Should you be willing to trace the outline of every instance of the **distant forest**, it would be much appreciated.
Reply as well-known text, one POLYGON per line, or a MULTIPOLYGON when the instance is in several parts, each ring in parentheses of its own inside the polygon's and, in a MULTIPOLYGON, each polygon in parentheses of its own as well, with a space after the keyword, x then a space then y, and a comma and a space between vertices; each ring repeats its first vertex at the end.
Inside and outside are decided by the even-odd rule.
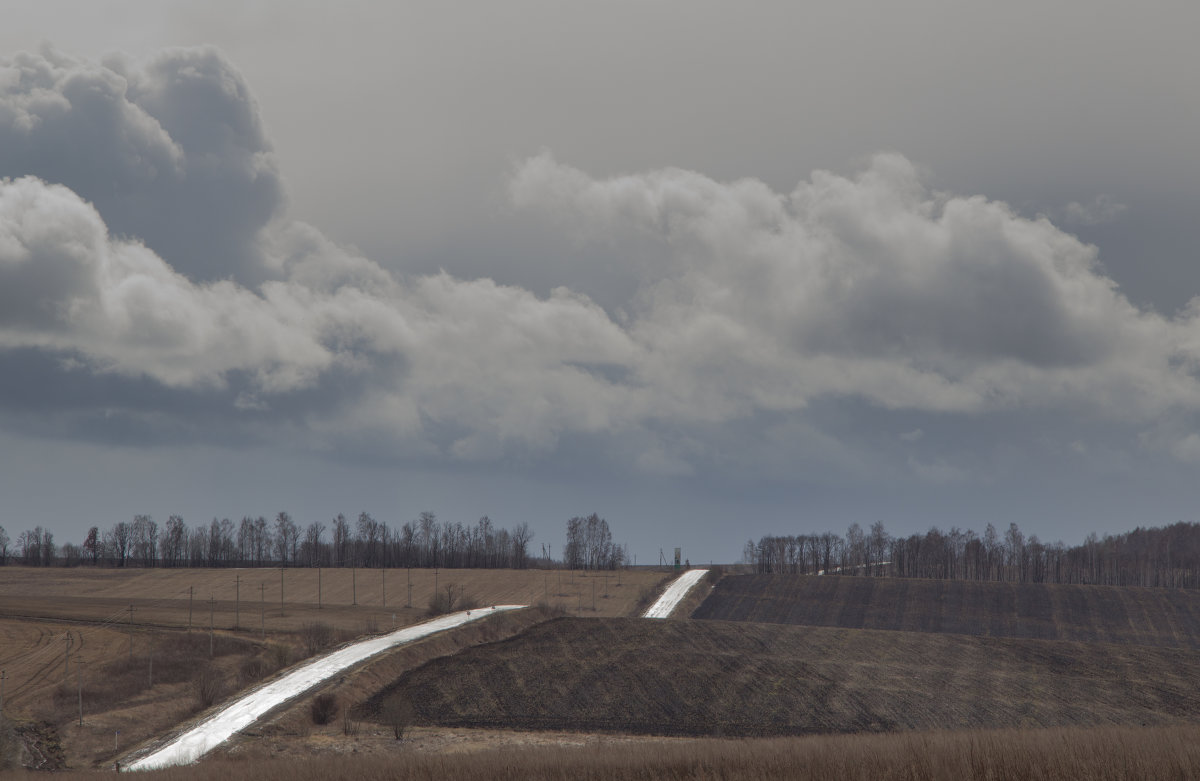
POLYGON ((1099 537, 1093 532, 1078 546, 1066 546, 1062 542, 1044 543, 1035 535, 1026 537, 1015 522, 1001 536, 990 523, 982 536, 953 527, 946 533, 934 527, 924 534, 893 538, 878 521, 865 531, 857 524, 852 524, 844 537, 830 532, 818 535, 764 536, 757 542, 747 541, 742 559, 760 573, 814 574, 835 573, 853 575, 962 580, 1117 585, 1187 588, 1200 588, 1200 523, 1179 522, 1163 528, 1139 528, 1127 533, 1099 537))
POLYGON ((529 547, 534 535, 526 522, 509 529, 497 527, 486 515, 473 525, 440 522, 431 511, 395 530, 363 511, 354 523, 340 513, 328 525, 316 520, 302 529, 287 512, 279 512, 272 522, 263 516, 242 518, 238 524, 227 518, 189 527, 180 516, 171 515, 162 527, 148 515, 136 515, 132 522, 120 521, 107 530, 92 526, 81 544, 56 544, 53 533, 40 526, 20 533, 15 541, 0 526, 0 565, 13 561, 29 566, 188 567, 363 567, 522 568, 555 564, 575 569, 612 569, 625 565, 628 549, 614 543, 607 521, 595 514, 567 520, 567 542, 559 562, 552 562, 549 549, 543 547, 542 556, 531 556, 529 547))

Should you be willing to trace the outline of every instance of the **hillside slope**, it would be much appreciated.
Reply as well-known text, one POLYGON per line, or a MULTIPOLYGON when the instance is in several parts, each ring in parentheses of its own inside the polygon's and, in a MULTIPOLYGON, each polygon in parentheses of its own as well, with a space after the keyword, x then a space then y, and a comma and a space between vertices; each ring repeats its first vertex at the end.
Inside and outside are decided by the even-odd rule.
POLYGON ((968 635, 1110 643, 1200 649, 1200 592, 1132 587, 954 581, 840 576, 744 575, 724 577, 704 602, 692 614, 692 618, 816 626, 963 634, 968 635))
POLYGON ((984 638, 961 635, 838 629, 709 621, 653 622, 630 619, 563 619, 547 622, 507 641, 473 648, 427 664, 404 675, 368 703, 371 713, 384 713, 391 699, 410 702, 419 723, 452 726, 503 726, 533 729, 615 730, 659 734, 777 735, 919 729, 1120 724, 1160 724, 1200 720, 1200 702, 1194 696, 1194 682, 1200 674, 1200 654, 1180 649, 1060 641, 984 638))

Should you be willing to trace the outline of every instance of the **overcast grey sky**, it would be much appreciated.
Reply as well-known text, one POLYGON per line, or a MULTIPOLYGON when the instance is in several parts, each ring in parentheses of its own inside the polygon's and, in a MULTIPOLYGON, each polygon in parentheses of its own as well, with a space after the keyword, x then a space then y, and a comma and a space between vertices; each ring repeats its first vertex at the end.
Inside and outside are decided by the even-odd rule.
POLYGON ((762 3, 645 2, 563 3, 47 2, 9 2, 0 34, 0 520, 12 536, 38 523, 77 543, 89 525, 179 512, 191 523, 287 510, 302 523, 365 510, 395 526, 431 509, 444 520, 530 522, 540 542, 560 546, 566 517, 598 511, 643 562, 678 544, 692 560, 735 560, 748 536, 835 530, 881 520, 893 534, 1014 522, 1048 541, 1193 519, 1200 446, 1200 273, 1195 227, 1200 213, 1200 58, 1192 41, 1200 16, 1193 3, 762 3))

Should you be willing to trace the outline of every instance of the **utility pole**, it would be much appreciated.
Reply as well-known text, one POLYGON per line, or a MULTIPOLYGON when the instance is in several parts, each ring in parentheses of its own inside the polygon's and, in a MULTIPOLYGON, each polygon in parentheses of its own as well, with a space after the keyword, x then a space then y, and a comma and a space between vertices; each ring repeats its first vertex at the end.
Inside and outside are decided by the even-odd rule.
POLYGON ((265 583, 260 583, 261 627, 261 636, 265 639, 265 583))
POLYGON ((132 660, 133 652, 133 631, 132 633, 134 607, 129 604, 129 659, 132 660))
POLYGON ((240 574, 236 576, 235 585, 235 620, 234 629, 236 630, 240 628, 240 574))
POLYGON ((192 618, 193 596, 193 587, 189 585, 189 600, 188 623, 188 632, 190 632, 192 628, 192 618))
POLYGON ((214 619, 215 609, 215 597, 210 593, 210 657, 214 656, 214 629, 215 623, 214 619))

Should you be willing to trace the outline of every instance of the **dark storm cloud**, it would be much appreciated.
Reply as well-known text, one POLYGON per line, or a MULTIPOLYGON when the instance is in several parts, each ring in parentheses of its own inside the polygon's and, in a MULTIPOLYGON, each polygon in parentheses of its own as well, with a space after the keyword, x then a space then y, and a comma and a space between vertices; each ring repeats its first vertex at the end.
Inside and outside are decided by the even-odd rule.
MULTIPOLYGON (((0 385, 7 409, 36 409, 43 427, 86 438, 152 442, 155 436, 236 441, 239 427, 261 442, 276 437, 319 450, 481 463, 601 453, 628 469, 672 477, 731 468, 731 458, 763 464, 810 463, 846 473, 877 468, 842 435, 831 436, 806 411, 816 404, 852 398, 877 409, 955 416, 1086 408, 1095 419, 1144 421, 1200 408, 1200 307, 1169 319, 1133 306, 1098 268, 1096 250, 1042 218, 1023 217, 1001 201, 937 192, 902 154, 878 154, 850 176, 818 171, 784 194, 756 178, 724 182, 678 168, 599 178, 541 155, 520 163, 509 182, 513 203, 534 215, 554 214, 570 239, 622 248, 596 255, 618 266, 630 292, 605 307, 566 286, 542 294, 486 278, 463 280, 442 272, 402 279, 281 213, 282 190, 257 109, 240 75, 213 49, 171 50, 143 66, 113 59, 100 66, 55 55, 19 55, 0 71, 0 206, 0 347, 11 370, 39 384, 75 383, 75 391, 32 400, 19 384, 0 385)), ((963 469, 930 452, 897 455, 907 471, 933 484, 959 481, 963 469)), ((1075 211, 1095 221, 1120 210, 1100 199, 1075 211)), ((1154 446, 1184 457, 1195 449, 1184 433, 1154 446)), ((888 434, 891 443, 916 443, 915 425, 888 434)))
POLYGON ((256 241, 259 231, 283 206, 283 189, 254 100, 240 74, 213 48, 167 50, 142 68, 113 56, 102 65, 74 60, 51 50, 0 60, 0 171, 11 178, 30 174, 44 181, 63 184, 95 206, 114 235, 136 237, 194 281, 229 278, 255 284, 274 272, 264 265, 256 241))

